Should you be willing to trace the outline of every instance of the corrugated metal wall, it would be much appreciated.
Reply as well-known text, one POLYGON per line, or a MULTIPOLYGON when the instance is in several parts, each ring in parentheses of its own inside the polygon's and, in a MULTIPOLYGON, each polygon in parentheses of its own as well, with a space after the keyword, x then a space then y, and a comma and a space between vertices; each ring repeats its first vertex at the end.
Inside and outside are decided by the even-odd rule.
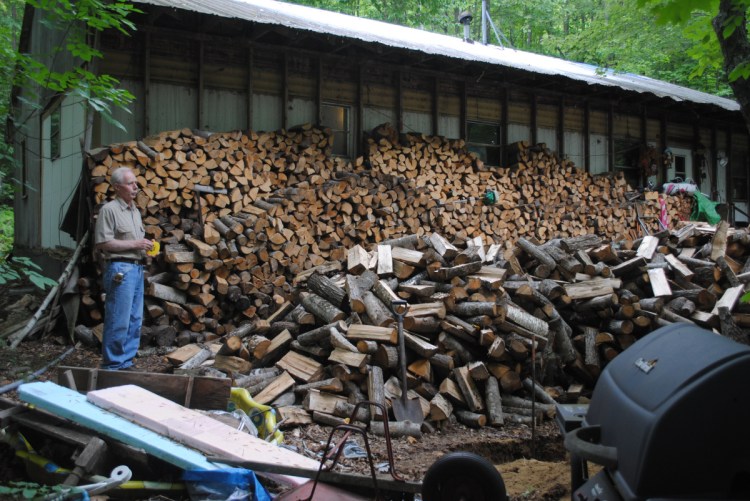
POLYGON ((42 174, 40 195, 41 199, 41 247, 52 248, 59 246, 71 248, 76 246, 76 242, 66 234, 59 231, 59 227, 74 195, 80 178, 82 161, 79 138, 84 134, 85 118, 84 109, 77 98, 68 97, 61 102, 61 129, 59 158, 52 159, 50 153, 50 120, 47 115, 42 122, 42 137, 48 138, 42 141, 42 174))
POLYGON ((556 129, 558 125, 558 107, 556 106, 539 104, 537 107, 537 126, 541 128, 542 127, 550 129, 556 129))
POLYGON ((617 138, 640 139, 641 133, 641 121, 639 116, 633 115, 613 114, 613 133, 617 138))
POLYGON ((485 122, 499 124, 501 120, 501 104, 499 99, 491 99, 471 96, 467 96, 466 116, 468 120, 485 122))

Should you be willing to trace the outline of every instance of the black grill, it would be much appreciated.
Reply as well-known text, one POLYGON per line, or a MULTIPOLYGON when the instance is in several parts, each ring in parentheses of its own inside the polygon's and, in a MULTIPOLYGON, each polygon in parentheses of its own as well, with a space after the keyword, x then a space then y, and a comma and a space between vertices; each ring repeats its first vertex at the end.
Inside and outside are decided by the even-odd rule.
POLYGON ((574 488, 574 500, 607 499, 598 489, 613 487, 618 497, 625 500, 664 499, 750 499, 750 361, 750 348, 712 333, 687 324, 674 324, 647 335, 613 360, 602 373, 594 391, 589 408, 581 427, 566 436, 566 446, 574 457, 600 464, 605 467, 599 475, 574 488))

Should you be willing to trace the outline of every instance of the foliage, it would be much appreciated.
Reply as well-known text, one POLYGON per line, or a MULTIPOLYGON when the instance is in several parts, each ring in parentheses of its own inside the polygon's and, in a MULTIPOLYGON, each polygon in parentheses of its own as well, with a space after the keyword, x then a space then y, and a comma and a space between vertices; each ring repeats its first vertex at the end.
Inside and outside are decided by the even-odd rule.
POLYGON ((48 29, 66 34, 65 45, 56 47, 53 54, 27 54, 17 53, 15 84, 27 88, 30 81, 43 89, 64 94, 75 94, 82 98, 85 104, 101 114, 105 119, 124 130, 124 126, 112 118, 112 105, 127 110, 128 105, 134 100, 134 96, 126 90, 118 88, 119 81, 107 75, 98 75, 90 69, 90 65, 94 60, 102 57, 102 53, 94 47, 90 40, 93 33, 108 30, 116 30, 127 35, 136 26, 126 18, 129 14, 141 12, 129 2, 124 0, 105 1, 101 0, 27 0, 27 3, 47 14, 41 19, 48 29), (62 71, 52 71, 48 59, 54 61, 63 50, 85 64, 62 71))
POLYGON ((37 499, 65 499, 67 494, 74 492, 82 491, 82 489, 75 487, 59 485, 51 486, 43 485, 31 482, 16 481, 12 481, 5 485, 0 485, 0 498, 5 499, 30 500, 37 499))
POLYGON ((678 0, 638 0, 639 5, 647 8, 656 15, 660 23, 682 26, 690 33, 696 43, 691 51, 691 55, 699 61, 697 73, 708 67, 715 67, 720 65, 727 78, 736 99, 740 104, 746 127, 750 130, 750 61, 750 42, 747 29, 748 10, 750 6, 750 0, 678 0), (694 23, 694 19, 701 19, 701 23, 694 23))
MULTIPOLYGON (((10 251, 13 245, 14 221, 12 208, 5 206, 0 207, 0 285, 4 285, 11 282, 23 279, 29 280, 33 285, 42 290, 56 286, 57 282, 41 274, 42 269, 29 258, 23 257, 12 257, 6 261, 6 257, 10 251)), ((0 498, 5 499, 2 495, 4 492, 0 486, 0 498)))
MULTIPOLYGON (((600 68, 643 75, 719 95, 731 95, 721 67, 721 55, 714 39, 710 52, 695 47, 710 29, 710 19, 697 13, 689 16, 684 27, 660 23, 652 10, 640 8, 646 2, 666 4, 678 11, 686 10, 684 6, 709 2, 718 3, 718 0, 535 0, 494 0, 488 2, 490 18, 499 30, 500 41, 488 26, 488 43, 559 57, 592 65, 600 68)), ((419 28, 460 37, 463 31, 456 21, 456 13, 466 10, 472 12, 471 37, 476 40, 481 39, 481 0, 462 1, 458 0, 296 0, 297 3, 419 28)))
POLYGON ((12 208, 7 206, 0 206, 0 260, 4 260, 6 255, 9 253, 13 246, 14 230, 14 216, 12 208))
MULTIPOLYGON (((8 203, 12 200, 13 192, 13 184, 4 181, 12 176, 13 168, 13 147, 5 141, 6 135, 6 118, 10 111, 10 97, 12 86, 11 72, 6 71, 0 79, 0 132, 0 203, 8 203)), ((13 68, 16 55, 17 38, 20 31, 20 16, 16 14, 23 9, 24 0, 8 0, 0 3, 0 67, 8 69, 13 68)))
POLYGON ((30 281, 37 287, 43 290, 57 285, 57 282, 41 274, 41 268, 29 258, 23 257, 12 257, 11 259, 0 264, 0 285, 4 285, 9 282, 20 280, 23 276, 30 281))

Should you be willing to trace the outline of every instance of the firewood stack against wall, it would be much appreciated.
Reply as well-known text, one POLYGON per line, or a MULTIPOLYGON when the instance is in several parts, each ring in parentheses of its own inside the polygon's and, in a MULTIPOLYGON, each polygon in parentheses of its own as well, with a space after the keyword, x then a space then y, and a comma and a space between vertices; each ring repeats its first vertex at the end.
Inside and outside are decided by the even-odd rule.
MULTIPOLYGON (((747 311, 739 299, 748 280, 748 234, 744 230, 679 221, 689 216, 690 198, 666 196, 671 231, 658 229, 659 200, 635 200, 621 176, 593 176, 558 158, 544 145, 513 144, 509 148, 514 164, 499 168, 485 167, 462 141, 414 134, 398 135, 387 125, 376 128, 368 139, 368 156, 349 162, 330 156, 331 132, 310 126, 275 132, 203 134, 186 129, 90 152, 87 158, 94 205, 103 203, 110 191, 106 180, 113 169, 125 165, 137 171, 147 235, 160 241, 163 250, 149 265, 143 344, 182 348, 168 356, 182 371, 196 371, 190 358, 212 359, 211 368, 236 377, 263 404, 291 394, 288 412, 294 419, 338 423, 358 399, 399 398, 396 325, 389 307, 393 299, 406 299, 410 306, 404 321, 410 398, 419 398, 427 420, 437 424, 453 416, 469 426, 498 425, 508 421, 530 421, 529 392, 547 400, 538 408, 545 417, 553 412, 546 394, 569 400, 593 386, 603 366, 637 339, 663 324, 689 321, 746 342, 747 311), (226 194, 201 193, 202 219, 196 211, 195 185, 226 189, 226 194), (532 348, 537 354, 537 376, 549 391, 543 392, 530 381, 532 348), (482 202, 487 189, 498 195, 494 205, 482 202), (634 204, 651 235, 642 235, 634 204)), ((82 297, 81 318, 96 331, 102 316, 97 274, 93 265, 79 281, 82 297)), ((377 422, 384 419, 372 408, 360 420, 377 422)))

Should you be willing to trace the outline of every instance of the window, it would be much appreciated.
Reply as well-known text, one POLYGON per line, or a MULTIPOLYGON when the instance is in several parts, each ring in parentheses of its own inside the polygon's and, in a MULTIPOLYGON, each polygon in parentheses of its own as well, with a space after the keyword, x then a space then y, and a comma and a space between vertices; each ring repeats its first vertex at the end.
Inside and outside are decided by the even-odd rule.
POLYGON ((61 106, 58 104, 50 115, 50 159, 53 160, 60 158, 61 152, 61 106))
POLYGON ((467 145, 468 149, 476 154, 486 165, 495 166, 500 166, 501 162, 500 153, 501 153, 500 142, 500 126, 495 124, 472 122, 467 122, 467 145))
POLYGON ((332 150, 332 154, 335 156, 349 157, 351 148, 351 110, 348 106, 325 104, 321 106, 321 114, 322 124, 327 127, 331 128, 333 141, 332 150))
POLYGON ((686 170, 686 157, 681 155, 674 155, 674 165, 675 177, 678 177, 685 181, 688 178, 686 170))
POLYGON ((638 141, 630 139, 614 139, 614 167, 616 172, 622 172, 625 179, 631 188, 638 188, 641 183, 641 174, 638 161, 640 149, 638 141))

